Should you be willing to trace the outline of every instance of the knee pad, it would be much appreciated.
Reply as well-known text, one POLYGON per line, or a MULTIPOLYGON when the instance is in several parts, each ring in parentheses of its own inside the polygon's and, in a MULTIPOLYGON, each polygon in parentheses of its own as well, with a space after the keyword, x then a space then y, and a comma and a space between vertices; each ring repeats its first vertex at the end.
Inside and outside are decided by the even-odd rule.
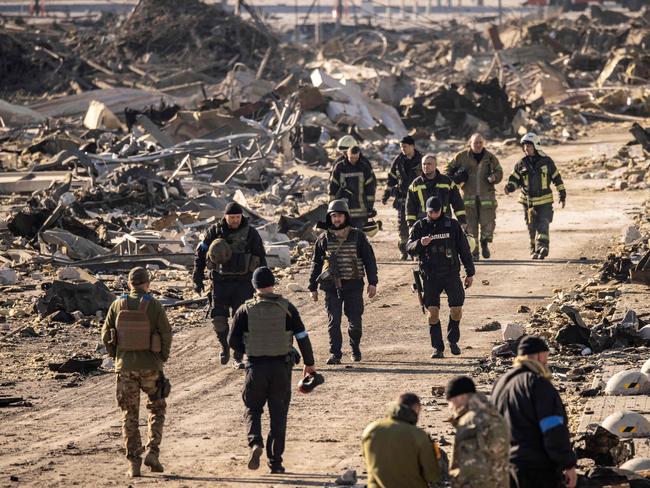
POLYGON ((225 332, 227 332, 229 327, 228 324, 228 318, 224 316, 216 316, 212 318, 212 320, 213 328, 217 334, 225 332))
POLYGON ((439 315, 440 309, 439 307, 435 307, 431 306, 433 307, 427 307, 429 323, 431 325, 437 324, 439 321, 439 315))
POLYGON ((462 317, 462 307, 450 307, 450 316, 451 320, 460 321, 462 317))

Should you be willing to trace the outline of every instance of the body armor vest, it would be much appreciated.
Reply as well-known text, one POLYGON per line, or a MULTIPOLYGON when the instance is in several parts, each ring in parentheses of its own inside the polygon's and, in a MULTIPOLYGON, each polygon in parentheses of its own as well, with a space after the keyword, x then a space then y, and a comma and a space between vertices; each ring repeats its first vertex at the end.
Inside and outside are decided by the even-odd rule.
POLYGON ((292 347, 293 333, 286 330, 286 320, 288 313, 288 301, 279 295, 271 294, 258 295, 245 302, 248 319, 248 332, 244 334, 245 350, 248 357, 271 356, 284 356, 289 354, 292 347))
POLYGON ((232 251, 232 257, 228 262, 215 266, 215 270, 222 275, 245 275, 253 271, 257 266, 252 267, 254 263, 252 263, 252 256, 248 247, 248 236, 250 228, 247 222, 235 231, 225 235, 221 226, 219 227, 218 236, 224 238, 228 243, 232 251))
POLYGON ((142 351, 161 352, 161 339, 159 333, 153 333, 151 325, 147 314, 147 310, 150 298, 146 296, 141 299, 137 309, 133 310, 128 308, 128 296, 125 295, 120 298, 116 322, 115 326, 117 335, 117 346, 120 351, 142 351))
POLYGON ((445 217, 442 225, 438 224, 433 228, 429 227, 433 240, 427 247, 423 262, 424 267, 423 271, 428 274, 434 274, 449 271, 459 260, 457 252, 452 241, 451 230, 451 220, 445 217))
POLYGON ((345 280, 354 280, 363 279, 364 273, 363 263, 358 254, 358 235, 356 230, 352 228, 345 241, 341 242, 333 235, 328 233, 327 238, 327 242, 326 261, 332 254, 336 254, 339 271, 340 279, 345 280), (349 238, 352 234, 352 239, 349 238))

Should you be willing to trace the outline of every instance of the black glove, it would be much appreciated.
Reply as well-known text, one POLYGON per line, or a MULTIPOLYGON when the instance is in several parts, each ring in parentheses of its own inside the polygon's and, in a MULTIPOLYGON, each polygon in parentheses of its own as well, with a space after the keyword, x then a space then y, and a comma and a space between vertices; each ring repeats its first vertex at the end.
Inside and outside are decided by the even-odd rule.
POLYGON ((515 185, 511 182, 510 182, 506 184, 504 190, 506 194, 508 194, 514 192, 516 189, 515 185))
POLYGON ((368 218, 375 218, 373 217, 377 216, 377 211, 374 209, 369 209, 368 212, 368 218))
POLYGON ((566 192, 565 190, 561 190, 559 193, 559 196, 560 202, 565 203, 566 201, 566 192))
POLYGON ((388 201, 391 195, 391 191, 392 190, 386 189, 381 200, 382 204, 384 204, 385 205, 388 201))

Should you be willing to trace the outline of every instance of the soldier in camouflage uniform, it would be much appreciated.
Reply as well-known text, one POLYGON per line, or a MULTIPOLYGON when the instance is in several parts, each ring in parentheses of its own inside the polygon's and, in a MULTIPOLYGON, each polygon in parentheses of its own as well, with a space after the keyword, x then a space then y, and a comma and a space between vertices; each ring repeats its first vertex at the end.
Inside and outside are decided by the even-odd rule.
MULTIPOLYGON (((153 472, 163 472, 164 469, 159 460, 159 449, 161 441, 166 410, 166 395, 169 389, 164 387, 163 363, 169 358, 172 338, 170 325, 162 305, 149 294, 150 278, 145 268, 137 267, 130 272, 128 278, 130 293, 121 296, 110 306, 102 331, 102 340, 109 354, 115 361, 117 402, 122 412, 123 433, 126 455, 129 462, 128 477, 140 477, 143 450, 139 428, 140 389, 149 397, 146 407, 149 411, 147 453, 144 462, 153 472), (125 313, 141 313, 142 320, 139 325, 148 323, 149 348, 135 347, 131 339, 137 334, 124 319, 125 313), (132 337, 127 337, 130 332, 132 337)), ((134 315, 130 315, 132 325, 134 315)))
POLYGON ((473 381, 467 377, 457 377, 447 384, 447 398, 449 407, 453 414, 452 423, 456 429, 450 469, 450 475, 453 488, 504 488, 509 486, 509 467, 510 433, 508 425, 483 394, 477 393, 473 381))

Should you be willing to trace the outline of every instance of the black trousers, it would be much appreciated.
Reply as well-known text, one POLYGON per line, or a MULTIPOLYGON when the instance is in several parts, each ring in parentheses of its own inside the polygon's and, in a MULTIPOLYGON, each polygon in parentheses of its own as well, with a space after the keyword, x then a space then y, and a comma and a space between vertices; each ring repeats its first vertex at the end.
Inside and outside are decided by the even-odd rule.
POLYGON ((363 287, 359 288, 347 289, 340 290, 342 298, 338 298, 336 290, 325 290, 325 305, 328 317, 328 328, 330 347, 330 353, 335 356, 340 358, 342 355, 342 336, 341 329, 342 315, 344 313, 348 320, 348 333, 350 345, 354 351, 359 347, 362 334, 362 316, 364 311, 363 292, 363 287))
POLYGON ((408 242, 409 234, 409 227, 406 218, 404 202, 400 200, 400 203, 397 208, 397 218, 399 234, 398 249, 399 247, 400 252, 405 253, 406 251, 406 243, 408 242))
POLYGON ((518 467, 513 465, 511 468, 511 479, 510 488, 563 488, 563 473, 552 469, 547 470, 529 469, 518 467))
POLYGON ((247 300, 253 297, 254 293, 254 289, 251 283, 250 275, 245 278, 235 280, 213 281, 211 317, 219 316, 228 317, 232 316, 241 305, 247 300))
POLYGON ((285 441, 288 411, 291 398, 291 372, 293 364, 286 357, 257 360, 249 360, 246 366, 246 373, 244 389, 242 397, 246 408, 244 416, 248 432, 247 437, 249 446, 258 445, 264 446, 262 434, 261 418, 264 405, 268 404, 270 420, 270 427, 266 443, 266 452, 270 465, 282 463, 282 455, 285 449, 285 441))

